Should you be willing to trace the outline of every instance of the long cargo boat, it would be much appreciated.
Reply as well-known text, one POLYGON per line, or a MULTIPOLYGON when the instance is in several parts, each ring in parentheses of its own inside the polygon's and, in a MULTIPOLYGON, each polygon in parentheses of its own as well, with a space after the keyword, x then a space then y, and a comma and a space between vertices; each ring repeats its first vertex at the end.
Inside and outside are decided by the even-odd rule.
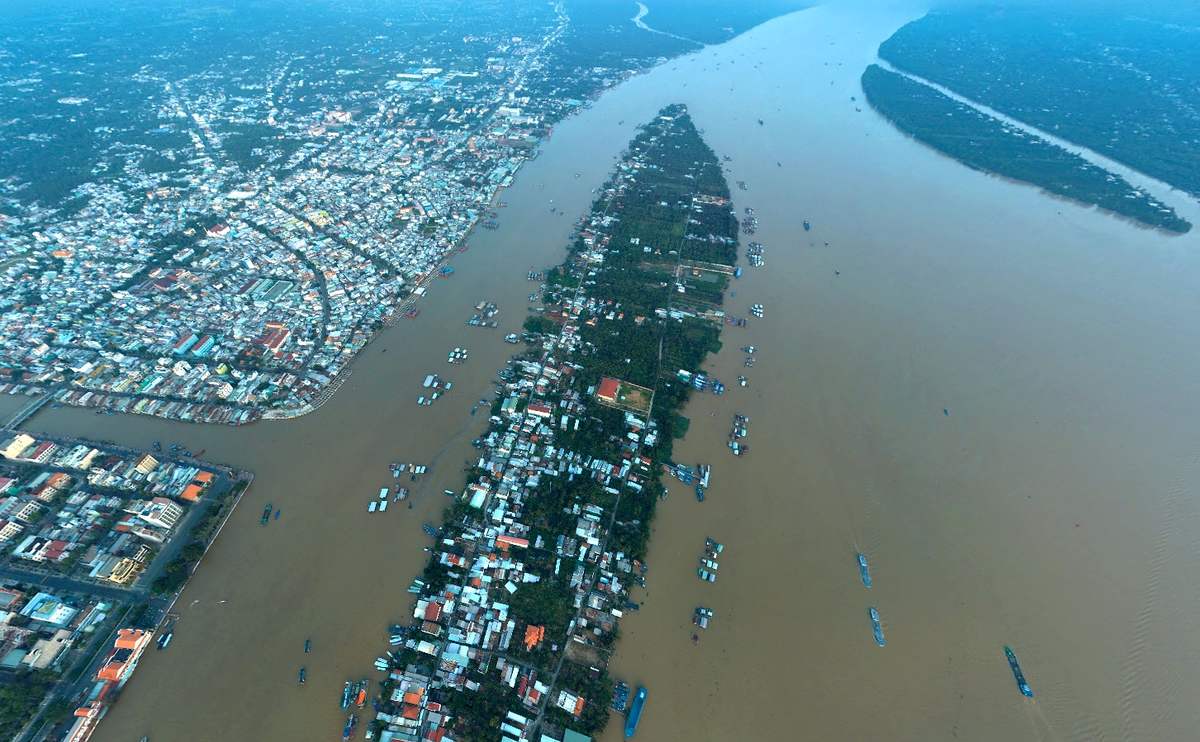
POLYGON ((882 647, 886 646, 886 640, 883 631, 879 611, 874 607, 869 607, 869 613, 873 629, 874 638, 878 646, 882 647))
POLYGON ((1021 694, 1029 698, 1033 698, 1034 694, 1026 680, 1014 652, 1007 644, 1004 648, 1004 652, 1019 690, 1021 694))
POLYGON ((639 686, 635 696, 629 708, 624 729, 624 734, 625 738, 632 738, 636 733, 647 696, 647 689, 643 686, 639 686))
POLYGON ((859 552, 857 555, 857 560, 861 579, 864 586, 869 589, 872 587, 872 581, 869 570, 867 558, 863 553, 859 552))

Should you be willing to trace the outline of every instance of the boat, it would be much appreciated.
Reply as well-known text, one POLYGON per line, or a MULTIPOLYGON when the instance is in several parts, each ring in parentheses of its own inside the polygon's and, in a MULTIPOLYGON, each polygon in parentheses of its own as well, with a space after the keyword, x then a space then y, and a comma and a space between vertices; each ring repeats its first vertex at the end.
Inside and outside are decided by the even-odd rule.
POLYGON ((368 507, 368 513, 372 513, 376 512, 377 508, 377 500, 370 500, 368 507))
POLYGON ((706 490, 699 482, 695 486, 695 495, 698 502, 704 502, 705 498, 705 494, 706 490))
POLYGON ((718 554, 722 552, 724 548, 724 545, 711 538, 706 538, 705 546, 706 550, 718 554))
POLYGON ((878 646, 882 647, 886 645, 886 641, 884 636, 879 613, 875 607, 870 607, 869 612, 872 624, 874 637, 878 646))
POLYGON ((272 504, 268 503, 264 508, 260 521, 261 526, 265 526, 268 524, 274 509, 272 504))
POLYGON ((353 737, 358 723, 358 718, 356 714, 351 714, 348 718, 343 730, 343 742, 347 741, 353 737))
POLYGON ((625 739, 632 738, 635 734, 640 721, 640 717, 643 711, 647 695, 647 689, 640 685, 629 708, 624 729, 624 735, 625 739))
POLYGON ((697 573, 699 578, 703 581, 710 582, 716 582, 716 574, 704 568, 698 568, 697 573))
POLYGON ((273 519, 278 520, 281 514, 281 509, 275 509, 273 519))
POLYGON ((1027 682, 1014 652, 1010 647, 1006 645, 1004 651, 1020 693, 1029 698, 1033 698, 1034 694, 1027 682))
POLYGON ((803 228, 806 232, 811 230, 811 225, 809 221, 805 220, 803 222, 803 228))
POLYGON ((385 500, 379 503, 377 510, 377 512, 385 512, 388 506, 388 502, 385 500))
POLYGON ((436 528, 430 523, 427 522, 422 524, 422 529, 425 533, 427 535, 431 537, 436 537, 438 532, 436 528))
POLYGON ((872 587, 872 581, 869 570, 868 563, 866 556, 861 552, 857 554, 857 559, 861 580, 865 587, 869 589, 872 587))
POLYGON ((347 680, 344 684, 340 705, 343 710, 349 708, 352 698, 353 689, 351 681, 347 680))
POLYGON ((364 678, 358 683, 354 703, 357 708, 364 708, 367 698, 367 693, 369 685, 369 681, 364 678))
POLYGON ((306 639, 304 643, 304 653, 310 653, 311 649, 311 639, 306 639))
POLYGON ((167 648, 173 637, 173 631, 168 631, 160 637, 157 643, 157 650, 164 650, 167 648))
POLYGON ((301 666, 298 672, 298 684, 304 685, 306 681, 306 667, 301 666))
POLYGON ((612 709, 618 712, 624 712, 627 708, 630 691, 630 687, 622 681, 619 681, 615 684, 612 696, 612 709))

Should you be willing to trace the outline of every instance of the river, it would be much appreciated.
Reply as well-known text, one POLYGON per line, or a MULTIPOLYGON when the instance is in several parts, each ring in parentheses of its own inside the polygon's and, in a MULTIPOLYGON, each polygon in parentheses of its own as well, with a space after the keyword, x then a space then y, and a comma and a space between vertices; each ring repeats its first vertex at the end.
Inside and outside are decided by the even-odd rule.
MULTIPOLYGON (((727 304, 734 315, 761 301, 767 314, 744 329, 728 328, 710 369, 731 387, 723 397, 699 396, 686 410, 693 423, 675 458, 713 463, 713 484, 703 505, 678 487, 658 511, 643 610, 627 615, 612 672, 651 689, 639 740, 803 739, 843 740, 1190 740, 1200 725, 1200 641, 1193 630, 1200 607, 1200 507, 1195 496, 1200 430, 1197 233, 1173 238, 958 165, 898 133, 864 104, 857 80, 880 42, 921 9, 842 3, 799 12, 629 80, 560 126, 503 197, 500 230, 474 233, 452 279, 435 283, 418 319, 391 327, 361 356, 345 386, 321 410, 300 419, 228 430, 54 408, 38 415, 30 427, 143 444, 175 439, 215 460, 255 470, 257 481, 179 602, 181 617, 171 649, 147 657, 97 735, 100 740, 318 739, 341 728, 337 698, 343 679, 365 673, 386 645, 384 627, 407 611, 406 585, 423 564, 421 521, 439 513, 484 420, 466 413, 511 350, 500 337, 519 325, 531 286, 524 273, 560 261, 568 231, 637 125, 667 103, 683 102, 728 169, 738 208, 755 207, 768 267, 747 270, 727 304), (435 462, 409 510, 367 515, 366 504, 393 460, 435 462), (702 584, 693 575, 705 535, 726 543, 717 584, 702 584), (435 370, 456 384, 432 409, 414 406, 422 376, 435 370), (749 456, 735 459, 723 444, 734 411, 750 415, 749 456), (464 327, 477 300, 500 303, 501 330, 464 327), (1020 697, 1001 650, 1012 644, 1038 697, 1020 697), (693 645, 692 608, 713 607, 714 625, 693 645), (878 606, 889 643, 881 649, 871 639, 867 606, 878 606), (857 578, 856 549, 870 557, 875 586, 868 592, 857 578), (456 344, 471 348, 469 364, 449 368, 444 353, 456 344), (262 529, 257 515, 268 500, 283 509, 282 519, 262 529), (745 344, 759 347, 755 368, 741 366, 745 344), (300 663, 310 670, 306 687, 294 684, 300 663), (730 383, 742 372, 751 378, 747 390, 730 383)), ((1171 202, 1193 221, 1198 209, 1175 196, 1171 202)))

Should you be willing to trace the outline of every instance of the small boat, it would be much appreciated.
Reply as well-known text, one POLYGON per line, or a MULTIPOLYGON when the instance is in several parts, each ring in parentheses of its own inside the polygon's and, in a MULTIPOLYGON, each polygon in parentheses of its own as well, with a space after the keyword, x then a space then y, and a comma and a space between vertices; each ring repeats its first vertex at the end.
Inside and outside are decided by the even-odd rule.
POLYGON ((1033 698, 1034 694, 1027 682, 1013 650, 1006 644, 1004 651, 1020 693, 1029 698, 1033 698))
POLYGON ((278 520, 280 517, 281 513, 281 509, 276 509, 274 512, 274 517, 273 515, 274 520, 278 520))
POLYGON ((367 698, 367 693, 369 685, 369 681, 364 678, 358 684, 356 693, 354 703, 357 708, 364 708, 367 698))
POLYGON ((881 624, 880 614, 875 607, 869 607, 869 613, 872 624, 874 637, 878 646, 882 647, 886 646, 886 642, 881 624))
POLYGON ((353 737, 358 723, 358 718, 356 714, 351 714, 348 719, 343 729, 343 742, 345 742, 353 737))
POLYGON ((706 491, 702 484, 698 483, 695 486, 695 495, 698 502, 704 502, 705 496, 706 491))
POLYGON ((626 709, 631 688, 623 681, 619 681, 615 684, 612 696, 612 709, 618 712, 624 712, 626 709))
POLYGON ((436 537, 439 531, 431 523, 426 522, 422 524, 422 529, 425 533, 427 535, 431 537, 436 537))
POLYGON ((860 552, 857 555, 857 560, 859 568, 861 580, 865 587, 869 589, 872 587, 872 581, 866 556, 860 552))
POLYGON ((268 525, 270 519, 274 509, 272 504, 268 503, 264 508, 260 521, 260 525, 264 526, 268 525))
POLYGON ((353 689, 351 681, 347 680, 344 684, 340 705, 343 710, 349 708, 352 698, 353 689))
POLYGON ((304 643, 304 653, 311 653, 311 639, 306 639, 304 643))
POLYGON ((304 685, 306 681, 306 667, 301 666, 298 672, 298 684, 304 685))
POLYGON ((160 637, 157 643, 157 650, 165 650, 170 643, 173 637, 173 631, 168 631, 160 637))
POLYGON ((806 232, 811 230, 811 225, 809 221, 805 220, 803 222, 803 228, 806 232))

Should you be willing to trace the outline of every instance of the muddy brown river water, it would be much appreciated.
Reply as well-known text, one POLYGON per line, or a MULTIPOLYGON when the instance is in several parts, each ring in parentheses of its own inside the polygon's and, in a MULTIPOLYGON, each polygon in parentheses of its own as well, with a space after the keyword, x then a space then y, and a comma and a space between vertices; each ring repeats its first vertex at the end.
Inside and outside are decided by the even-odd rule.
MULTIPOLYGON (((421 521, 441 513, 443 487, 457 487, 484 417, 467 415, 511 350, 500 338, 520 325, 532 286, 525 273, 560 261, 573 218, 583 213, 633 129, 667 103, 684 102, 729 171, 737 206, 756 208, 768 265, 746 271, 726 305, 735 316, 761 301, 766 317, 727 331, 709 369, 730 386, 724 397, 700 396, 689 406, 691 433, 676 449, 680 462, 713 464, 713 484, 703 505, 678 486, 658 511, 643 609, 626 617, 613 674, 650 689, 639 740, 1192 740, 1200 726, 1199 612, 1200 510, 1196 495, 1200 449, 1200 237, 1169 237, 965 168, 904 137, 863 104, 858 78, 878 44, 922 9, 846 3, 799 12, 625 82, 561 126, 506 193, 499 231, 474 234, 451 279, 434 283, 417 319, 390 327, 359 359, 347 384, 322 409, 300 419, 229 430, 55 408, 37 415, 29 427, 149 445, 153 440, 178 441, 212 459, 256 471, 256 483, 178 604, 181 617, 169 651, 149 653, 97 736, 99 740, 334 740, 343 720, 337 701, 344 678, 364 676, 386 645, 385 626, 408 611, 407 584, 423 565, 421 521), (415 507, 369 516, 365 508, 395 460, 432 463, 432 474, 416 488, 415 507), (706 535, 726 543, 717 584, 700 584, 693 571, 706 535), (750 455, 735 459, 723 445, 734 412, 750 415, 750 455), (429 409, 415 406, 423 376, 433 371, 455 382, 455 389, 429 409), (501 329, 480 331, 463 324, 483 298, 501 305, 501 329), (1001 650, 1013 645, 1037 696, 1020 697, 1001 650), (715 609, 714 625, 693 645, 690 612, 700 603, 715 609), (889 643, 880 649, 872 638, 867 607, 878 606, 889 643), (859 581, 855 551, 869 556, 875 585, 868 592, 859 581), (455 345, 471 349, 467 365, 447 367, 444 354, 455 345), (265 529, 256 521, 266 501, 283 510, 265 529), (740 346, 758 346, 756 367, 745 370, 740 346), (300 664, 308 665, 308 685, 294 683, 300 664)), ((1197 220, 1196 204, 1168 193, 1184 216, 1197 220)), ((613 723, 602 739, 621 738, 613 723)))

